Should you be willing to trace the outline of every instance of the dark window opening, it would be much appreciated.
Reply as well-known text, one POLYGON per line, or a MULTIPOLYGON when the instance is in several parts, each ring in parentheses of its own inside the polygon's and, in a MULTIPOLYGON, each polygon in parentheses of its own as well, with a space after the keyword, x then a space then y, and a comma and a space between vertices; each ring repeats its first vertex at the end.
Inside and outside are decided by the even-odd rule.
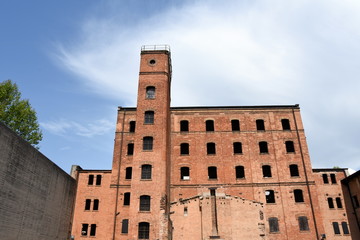
POLYGON ((180 146, 180 154, 183 155, 188 155, 189 153, 189 144, 187 143, 181 143, 180 146))
POLYGON ((263 153, 268 153, 268 143, 264 141, 260 142, 259 143, 259 149, 260 153, 261 153, 265 154, 263 153))
POLYGON ((154 99, 155 97, 155 87, 151 86, 150 86, 146 88, 146 98, 149 99, 154 99))
POLYGON ((98 199, 94 199, 93 208, 93 210, 98 210, 99 208, 99 200, 98 199))
POLYGON ((126 168, 125 179, 130 180, 128 179, 132 179, 132 167, 128 167, 126 168))
POLYGON ((323 182, 324 184, 328 184, 329 183, 328 176, 327 174, 322 174, 323 182))
POLYGON ((189 167, 181 167, 180 170, 181 180, 190 180, 190 178, 189 167))
POLYGON ((271 166, 267 165, 263 165, 262 167, 263 177, 266 178, 272 177, 271 168, 271 166))
POLYGON ((299 218, 298 216, 299 227, 300 231, 308 231, 309 229, 308 220, 306 216, 300 216, 299 218))
POLYGON ((82 228, 81 233, 82 236, 87 236, 88 232, 88 228, 89 224, 82 224, 82 228))
POLYGON ((342 225, 343 233, 344 234, 349 234, 349 231, 347 222, 342 222, 341 225, 342 225))
POLYGON ((96 224, 91 224, 90 229, 90 236, 96 236, 96 224))
POLYGON ((232 131, 240 131, 240 121, 238 120, 231 120, 232 131))
POLYGON ((299 174, 298 165, 295 164, 291 164, 290 167, 290 176, 292 177, 299 176, 299 174))
POLYGON ((91 206, 91 199, 86 199, 85 204, 85 210, 90 210, 91 206))
POLYGON ((215 167, 208 167, 208 178, 211 179, 217 179, 217 168, 215 167))
POLYGON ((97 175, 96 178, 96 185, 101 185, 102 177, 102 175, 97 175))
POLYGON ((123 205, 127 206, 130 205, 130 192, 125 192, 124 195, 123 205))
POLYGON ((152 177, 152 165, 144 164, 146 165, 142 165, 141 168, 141 178, 142 180, 151 179, 152 177))
POLYGON ((356 195, 355 195, 352 197, 355 208, 358 208, 360 205, 358 199, 356 195))
POLYGON ((236 169, 236 177, 237 179, 241 178, 245 178, 245 176, 244 167, 242 166, 236 166, 235 171, 236 169))
POLYGON ((293 141, 286 141, 285 144, 286 148, 286 152, 289 153, 294 153, 295 151, 294 145, 293 141))
POLYGON ((327 198, 329 208, 332 209, 334 208, 333 198, 327 198))
POLYGON ((299 189, 295 189, 297 190, 294 190, 294 196, 295 202, 304 202, 303 193, 303 191, 299 189))
POLYGON ((142 211, 150 211, 150 196, 146 195, 142 195, 141 197, 140 195, 140 203, 139 210, 142 211))
POLYGON ((189 122, 187 120, 184 120, 180 121, 180 131, 183 132, 188 132, 189 130, 189 122))
POLYGON ((88 178, 88 185, 93 185, 94 181, 94 175, 89 175, 88 178))
POLYGON ((145 114, 144 123, 147 124, 153 124, 154 122, 154 111, 146 111, 145 114))
POLYGON ((143 140, 143 150, 152 150, 153 148, 153 137, 144 137, 143 140))
POLYGON ((233 150, 234 154, 242 154, 242 143, 240 142, 234 142, 233 145, 233 150))
POLYGON ((340 197, 338 197, 337 196, 336 201, 337 208, 342 208, 342 202, 340 197))
POLYGON ((333 227, 334 231, 334 234, 340 234, 340 230, 339 225, 337 222, 332 222, 333 227))
POLYGON ((212 120, 207 120, 206 123, 206 131, 214 131, 214 121, 212 120))
POLYGON ((338 183, 337 182, 336 179, 336 175, 334 174, 330 174, 331 183, 334 184, 338 183))
POLYGON ((270 233, 279 232, 279 228, 278 219, 276 217, 272 217, 268 219, 269 223, 270 233))
POLYGON ((128 219, 124 219, 123 218, 122 223, 121 233, 126 234, 128 233, 128 226, 129 220, 128 219))
POLYGON ((127 155, 133 155, 134 151, 134 143, 129 143, 127 147, 127 155))
POLYGON ((215 188, 211 188, 210 191, 210 196, 216 196, 216 189, 215 188))
POLYGON ((148 222, 140 222, 138 228, 138 238, 141 239, 149 239, 149 231, 150 226, 148 222))
POLYGON ((184 207, 184 216, 188 216, 188 207, 184 207))
POLYGON ((134 121, 130 121, 129 126, 130 124, 129 131, 130 132, 135 132, 136 122, 134 121))
POLYGON ((289 119, 282 119, 281 121, 282 125, 282 129, 285 130, 291 130, 290 125, 289 119))
POLYGON ((216 147, 215 143, 207 143, 207 153, 208 155, 212 154, 216 154, 216 147))
POLYGON ((260 119, 256 120, 256 127, 258 131, 265 131, 265 129, 264 120, 260 119))
POLYGON ((275 198, 274 191, 272 190, 267 190, 265 191, 266 203, 275 203, 275 198))

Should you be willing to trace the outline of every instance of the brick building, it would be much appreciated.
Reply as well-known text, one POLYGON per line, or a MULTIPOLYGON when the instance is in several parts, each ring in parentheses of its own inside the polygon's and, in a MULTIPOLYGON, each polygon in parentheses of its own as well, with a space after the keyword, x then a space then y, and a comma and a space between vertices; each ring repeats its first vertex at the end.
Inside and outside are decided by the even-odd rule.
POLYGON ((351 239, 340 180, 346 177, 346 169, 312 169, 303 126, 298 105, 257 106, 191 107, 170 107, 171 64, 170 49, 166 46, 155 46, 151 48, 143 47, 141 53, 137 108, 119 107, 116 128, 112 170, 75 170, 78 184, 72 231, 73 239, 95 238, 103 240, 168 239, 180 240, 215 239, 233 240, 240 239, 351 239))

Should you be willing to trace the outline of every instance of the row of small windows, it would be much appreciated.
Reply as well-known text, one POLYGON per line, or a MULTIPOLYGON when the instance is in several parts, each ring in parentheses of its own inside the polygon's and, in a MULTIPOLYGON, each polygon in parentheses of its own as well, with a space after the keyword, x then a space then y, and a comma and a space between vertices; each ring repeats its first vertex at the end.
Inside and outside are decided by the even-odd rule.
MULTIPOLYGON (((336 178, 336 174, 330 174, 330 179, 332 184, 336 184, 337 183, 336 178)), ((329 184, 328 174, 322 174, 323 182, 325 184, 329 184)))
POLYGON ((92 210, 95 211, 99 210, 99 200, 97 199, 92 200, 90 199, 86 199, 85 202, 85 210, 91 210, 91 204, 92 206, 92 210))
MULTIPOLYGON (((148 195, 141 195, 139 201, 139 211, 150 211, 150 209, 151 197, 148 195)), ((131 194, 130 192, 126 192, 124 193, 123 204, 125 206, 129 206, 130 204, 130 200, 131 194)))
MULTIPOLYGON (((330 198, 327 198, 328 205, 330 209, 334 209, 335 208, 333 198, 329 197, 330 198)), ((343 208, 342 205, 341 199, 342 198, 339 197, 335 198, 335 200, 337 208, 343 208)))
MULTIPOLYGON (((150 180, 152 177, 152 166, 153 165, 145 164, 141 166, 141 179, 144 180, 150 180)), ((125 170, 125 179, 129 180, 132 179, 132 167, 127 167, 125 170)))
MULTIPOLYGON (((140 222, 138 225, 138 239, 149 239, 150 228, 150 224, 147 222, 140 222)), ((124 219, 122 220, 122 224, 121 233, 123 234, 127 234, 128 232, 129 223, 129 219, 124 219)))
MULTIPOLYGON (((269 223, 269 229, 270 233, 277 233, 280 231, 279 228, 279 223, 278 218, 274 217, 272 217, 268 219, 269 223)), ((302 231, 309 231, 309 229, 308 220, 306 216, 299 216, 298 219, 299 230, 302 231)))
MULTIPOLYGON (((91 174, 91 175, 88 176, 88 185, 94 185, 94 182, 95 176, 91 174)), ((97 186, 101 185, 102 177, 102 175, 96 175, 96 178, 95 185, 99 185, 97 186)))
MULTIPOLYGON (((341 234, 339 224, 338 222, 332 222, 334 233, 334 234, 339 235, 341 234)), ((343 230, 343 234, 345 235, 349 234, 349 231, 347 222, 341 222, 342 230, 343 230)))
MULTIPOLYGON (((276 203, 275 193, 274 190, 267 190, 266 189, 265 194, 266 203, 276 203)), ((295 189, 293 192, 294 197, 294 201, 297 203, 301 203, 304 202, 303 191, 300 189, 295 189)))
POLYGON ((82 227, 81 234, 83 236, 88 236, 89 233, 89 236, 96 236, 96 224, 90 224, 84 223, 83 225, 82 223, 82 227), (90 227, 90 232, 89 230, 90 227))

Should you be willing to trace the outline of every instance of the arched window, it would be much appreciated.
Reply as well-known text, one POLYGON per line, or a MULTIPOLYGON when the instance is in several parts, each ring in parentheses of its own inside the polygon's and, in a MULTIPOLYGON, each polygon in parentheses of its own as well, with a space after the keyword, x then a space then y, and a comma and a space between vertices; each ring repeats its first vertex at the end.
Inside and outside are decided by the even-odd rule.
POLYGON ((144 123, 147 124, 153 124, 154 122, 154 111, 145 111, 144 119, 144 123))
POLYGON ((214 131, 214 121, 212 120, 207 120, 206 123, 206 131, 214 131))
POLYGON ((150 200, 151 202, 150 196, 146 195, 142 195, 141 197, 140 195, 140 203, 139 210, 142 211, 150 211, 150 200))
POLYGON ((237 179, 244 178, 245 178, 244 166, 243 168, 243 166, 236 166, 235 169, 236 173, 236 177, 237 179))
POLYGON ((240 124, 239 120, 234 119, 236 120, 231 120, 232 131, 240 131, 240 124))
POLYGON ((293 177, 299 176, 299 174, 298 165, 296 164, 292 164, 289 166, 290 172, 290 176, 293 177))
POLYGON ((285 144, 286 148, 286 152, 289 153, 293 153, 295 152, 294 143, 293 141, 286 141, 285 144))
POLYGON ((266 190, 265 193, 266 203, 275 203, 275 198, 274 191, 272 190, 266 190))
POLYGON ((187 143, 181 143, 180 146, 180 154, 183 155, 188 155, 189 153, 189 144, 187 143))
POLYGON ((233 153, 236 154, 242 154, 242 143, 240 142, 234 142, 233 145, 233 153))
POLYGON ((138 226, 138 239, 149 239, 150 225, 148 222, 140 222, 138 226))
POLYGON ((263 177, 266 178, 272 177, 271 168, 271 166, 267 165, 263 165, 262 167, 263 177))
POLYGON ((294 196, 295 202, 304 202, 303 195, 303 191, 299 189, 295 189, 297 190, 294 190, 294 196))
POLYGON ((256 120, 256 127, 258 131, 265 131, 265 129, 264 120, 260 119, 256 120))
POLYGON ((190 178, 189 167, 181 167, 180 170, 181 180, 190 180, 190 178))
POLYGON ((151 179, 152 177, 152 165, 145 164, 141 166, 141 178, 142 180, 147 179, 151 179))
POLYGON ((152 150, 153 148, 153 137, 147 136, 148 137, 144 137, 143 140, 143 150, 152 150))
POLYGON ((260 141, 262 142, 259 142, 259 152, 263 154, 268 153, 268 143, 264 141, 260 141))
POLYGON ((212 143, 207 143, 207 154, 209 155, 216 154, 216 147, 215 143, 214 143, 210 142, 212 143))
POLYGON ((300 231, 309 231, 309 229, 308 220, 306 216, 299 216, 298 219, 299 227, 300 231))
POLYGON ((155 97, 155 87, 151 86, 148 86, 146 89, 146 98, 149 99, 154 99, 155 97))
POLYGON ((270 233, 279 232, 279 229, 278 218, 274 217, 272 217, 268 219, 269 223, 269 225, 270 233))
POLYGON ((188 132, 189 130, 189 122, 187 120, 184 120, 180 121, 180 131, 183 132, 188 132))
POLYGON ((209 167, 208 168, 208 179, 217 179, 217 168, 213 166, 209 167))
POLYGON ((289 119, 282 119, 281 121, 282 125, 282 129, 285 130, 291 130, 290 125, 289 119))

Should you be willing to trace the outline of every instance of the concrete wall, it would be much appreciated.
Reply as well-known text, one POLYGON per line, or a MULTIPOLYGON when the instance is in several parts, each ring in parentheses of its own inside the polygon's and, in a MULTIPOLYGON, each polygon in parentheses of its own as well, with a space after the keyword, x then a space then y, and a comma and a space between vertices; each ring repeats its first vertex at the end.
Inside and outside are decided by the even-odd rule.
POLYGON ((43 240, 69 239, 72 210, 76 187, 76 181, 29 144, 19 137, 4 125, 0 123, 0 217, 0 239, 13 240, 17 239, 20 240, 43 240))

